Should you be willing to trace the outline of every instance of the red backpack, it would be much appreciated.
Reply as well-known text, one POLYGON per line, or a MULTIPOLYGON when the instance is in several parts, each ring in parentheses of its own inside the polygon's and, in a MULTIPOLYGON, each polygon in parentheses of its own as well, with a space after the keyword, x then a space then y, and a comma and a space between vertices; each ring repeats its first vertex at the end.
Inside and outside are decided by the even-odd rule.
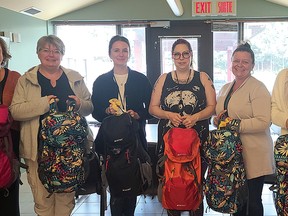
POLYGON ((163 157, 158 160, 158 168, 161 168, 161 164, 164 164, 164 175, 160 179, 160 187, 162 187, 162 194, 158 195, 162 203, 163 208, 174 210, 190 210, 194 211, 200 207, 198 206, 202 203, 203 195, 202 191, 201 174, 200 140, 197 133, 194 129, 178 128, 171 128, 164 136, 165 149, 163 157))

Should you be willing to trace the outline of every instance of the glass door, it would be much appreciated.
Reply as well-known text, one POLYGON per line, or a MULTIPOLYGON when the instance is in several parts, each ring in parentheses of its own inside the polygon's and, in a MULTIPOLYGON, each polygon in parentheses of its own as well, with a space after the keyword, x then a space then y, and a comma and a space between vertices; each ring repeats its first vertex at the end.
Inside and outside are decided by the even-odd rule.
MULTIPOLYGON (((175 41, 181 37, 174 36, 168 37, 170 36, 166 36, 164 37, 160 37, 160 47, 161 47, 160 51, 161 73, 166 73, 171 71, 174 70, 174 67, 171 54, 172 54, 172 46, 175 41)), ((193 64, 193 69, 198 70, 198 37, 201 37, 199 36, 186 36, 180 38, 184 38, 191 44, 193 55, 193 61, 192 66, 193 64)))

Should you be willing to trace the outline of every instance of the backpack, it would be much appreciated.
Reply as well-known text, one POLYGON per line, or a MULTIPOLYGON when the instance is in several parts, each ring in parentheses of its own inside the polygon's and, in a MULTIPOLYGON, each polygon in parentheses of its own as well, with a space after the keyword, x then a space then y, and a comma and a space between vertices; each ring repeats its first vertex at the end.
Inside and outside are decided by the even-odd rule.
POLYGON ((104 163, 103 171, 105 172, 105 176, 108 184, 110 193, 115 197, 121 197, 136 196, 144 193, 151 186, 152 180, 152 168, 150 164, 150 158, 148 154, 144 149, 140 141, 138 132, 140 124, 127 113, 124 113, 120 115, 112 115, 105 118, 102 122, 95 140, 96 149, 99 145, 104 148, 102 158, 103 156, 104 163), (147 168, 150 178, 146 176, 147 170, 147 168))
POLYGON ((200 139, 195 129, 179 128, 171 128, 165 134, 163 138, 164 140, 164 155, 159 160, 157 166, 157 172, 160 177, 160 182, 158 188, 158 197, 162 204, 163 208, 175 210, 190 210, 194 211, 197 210, 202 202, 203 196, 202 190, 201 175, 200 139), (162 168, 164 175, 161 177, 160 171, 162 168))
POLYGON ((67 100, 67 111, 63 113, 59 113, 55 99, 50 99, 50 110, 47 116, 42 121, 42 125, 40 131, 38 161, 38 172, 39 178, 44 186, 50 194, 48 197, 53 193, 71 192, 76 190, 83 184, 85 180, 84 163, 85 145, 88 133, 87 128, 87 123, 85 118, 81 116, 76 112, 74 110, 76 104, 75 100, 67 100))
POLYGON ((288 152, 287 148, 288 144, 288 134, 284 135, 282 135, 278 137, 275 143, 274 150, 274 156, 276 164, 276 184, 275 184, 270 188, 273 190, 274 194, 274 201, 276 209, 278 215, 288 215, 288 152))
POLYGON ((20 173, 20 166, 19 161, 15 155, 13 149, 13 144, 10 130, 13 120, 9 112, 8 107, 8 106, 1 104, 0 107, 0 189, 6 189, 10 187, 12 183, 16 182, 15 181, 18 177, 20 173))
POLYGON ((208 165, 208 173, 204 185, 204 192, 208 206, 215 211, 230 214, 235 213, 243 207, 247 200, 248 194, 248 190, 246 181, 246 177, 242 155, 242 145, 238 132, 224 129, 216 129, 211 131, 210 132, 207 141, 202 145, 203 153, 208 165))

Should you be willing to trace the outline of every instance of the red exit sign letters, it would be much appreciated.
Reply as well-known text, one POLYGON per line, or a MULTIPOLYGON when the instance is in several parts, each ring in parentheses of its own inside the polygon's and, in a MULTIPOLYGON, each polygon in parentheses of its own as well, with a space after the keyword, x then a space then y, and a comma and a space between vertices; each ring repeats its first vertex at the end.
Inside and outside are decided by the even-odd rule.
POLYGON ((192 16, 225 16, 229 15, 236 16, 236 0, 231 0, 227 1, 223 0, 192 0, 192 16))

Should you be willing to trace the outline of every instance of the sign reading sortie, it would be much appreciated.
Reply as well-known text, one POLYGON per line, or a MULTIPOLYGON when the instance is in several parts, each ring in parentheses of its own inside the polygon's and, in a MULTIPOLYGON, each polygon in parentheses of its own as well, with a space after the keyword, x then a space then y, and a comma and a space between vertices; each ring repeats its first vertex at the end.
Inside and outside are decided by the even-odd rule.
POLYGON ((228 15, 232 16, 236 16, 236 1, 238 0, 192 0, 192 16, 228 16, 228 15))

